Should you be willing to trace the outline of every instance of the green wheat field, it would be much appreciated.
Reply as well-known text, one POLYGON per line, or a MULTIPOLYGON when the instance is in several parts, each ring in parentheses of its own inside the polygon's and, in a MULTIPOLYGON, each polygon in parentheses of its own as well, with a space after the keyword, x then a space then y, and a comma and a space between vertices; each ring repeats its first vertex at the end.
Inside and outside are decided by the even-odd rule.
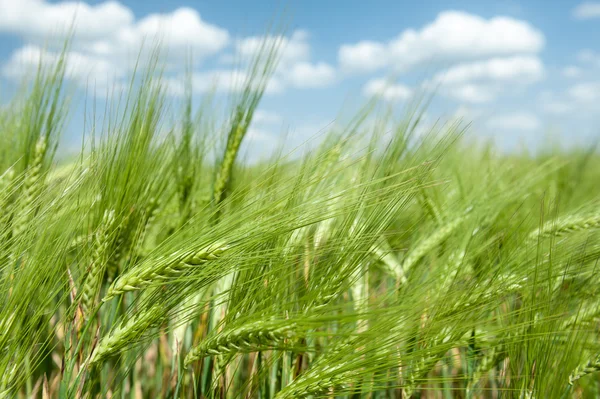
POLYGON ((427 96, 407 107, 400 117, 373 98, 344 123, 337 123, 308 141, 309 149, 286 150, 284 145, 259 162, 246 162, 241 155, 251 121, 278 60, 278 44, 268 45, 246 66, 249 77, 231 97, 224 118, 210 96, 195 108, 190 93, 184 101, 170 101, 157 56, 141 61, 128 89, 112 95, 107 107, 86 126, 80 154, 64 158, 57 149, 68 118, 70 91, 64 81, 65 59, 39 69, 0 110, 0 398, 589 398, 600 397, 600 155, 595 147, 564 149, 553 146, 533 152, 503 152, 466 138, 468 121, 441 122, 423 133, 421 118, 428 104, 427 96))

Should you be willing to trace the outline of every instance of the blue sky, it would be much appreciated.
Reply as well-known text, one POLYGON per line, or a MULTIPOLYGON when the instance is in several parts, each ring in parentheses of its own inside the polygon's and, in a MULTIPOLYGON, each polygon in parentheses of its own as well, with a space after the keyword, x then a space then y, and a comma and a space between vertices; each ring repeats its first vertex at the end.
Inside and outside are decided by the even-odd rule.
MULTIPOLYGON (((162 37, 169 48, 168 75, 172 96, 176 99, 181 92, 181 77, 184 54, 191 48, 195 56, 194 80, 195 96, 200 98, 216 77, 224 92, 235 86, 232 59, 252 55, 269 22, 281 18, 289 21, 282 62, 265 97, 251 136, 258 146, 267 146, 287 128, 300 140, 307 138, 332 121, 347 102, 358 105, 372 95, 378 95, 402 109, 416 94, 440 84, 434 103, 427 113, 430 123, 438 117, 460 116, 473 121, 472 134, 493 138, 503 147, 512 147, 521 142, 536 146, 550 131, 565 144, 584 144, 600 135, 600 28, 600 2, 560 1, 433 1, 421 2, 336 0, 240 1, 175 1, 144 0, 96 1, 0 0, 0 79, 7 92, 44 53, 43 60, 51 60, 57 50, 53 46, 68 22, 76 15, 76 33, 69 64, 69 80, 80 87, 93 83, 100 89, 124 82, 131 72, 131 62, 143 38, 162 37), (385 84, 388 76, 398 78, 391 84, 385 84)), ((81 107, 75 107, 67 138, 75 143, 82 130, 81 107)))

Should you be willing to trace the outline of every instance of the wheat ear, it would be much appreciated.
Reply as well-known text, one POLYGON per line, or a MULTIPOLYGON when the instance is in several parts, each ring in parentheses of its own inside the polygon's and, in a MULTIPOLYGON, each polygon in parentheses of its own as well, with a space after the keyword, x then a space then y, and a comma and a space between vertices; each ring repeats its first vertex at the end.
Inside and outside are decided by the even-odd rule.
POLYGON ((164 282, 183 273, 193 267, 212 261, 219 259, 222 255, 230 247, 218 243, 207 247, 188 256, 175 256, 173 261, 158 264, 153 267, 148 267, 145 263, 131 269, 122 275, 111 285, 102 301, 105 302, 125 292, 140 290, 154 283, 160 282, 164 282))
POLYGON ((343 363, 336 363, 329 364, 322 362, 319 366, 314 368, 284 388, 274 396, 278 399, 308 398, 318 396, 328 392, 335 388, 339 388, 344 389, 350 386, 352 382, 356 380, 356 376, 360 375, 359 370, 347 370, 347 364, 343 363), (319 376, 320 372, 328 377, 323 377, 319 376))
POLYGON ((46 137, 40 136, 36 144, 34 152, 34 158, 32 162, 28 167, 26 171, 23 183, 22 202, 20 213, 17 217, 13 226, 13 237, 19 237, 27 227, 27 225, 33 211, 33 205, 41 192, 43 188, 41 178, 43 164, 47 149, 47 142, 46 137))
POLYGON ((442 226, 436 230, 433 234, 417 243, 413 250, 406 257, 402 264, 402 268, 405 273, 428 253, 439 245, 444 241, 462 224, 466 217, 461 216, 442 226))
POLYGON ((135 315, 125 323, 111 330, 108 335, 102 338, 99 343, 92 353, 87 363, 91 366, 103 361, 138 342, 144 333, 161 319, 163 315, 163 305, 159 301, 149 308, 135 315))
POLYGON ((87 276, 82 288, 82 307, 86 316, 90 314, 95 305, 97 295, 102 282, 108 258, 108 253, 110 248, 111 236, 111 231, 115 220, 114 211, 105 211, 101 225, 94 237, 94 245, 93 258, 88 270, 87 276))
POLYGON ((199 345, 191 349, 185 358, 184 363, 186 367, 193 362, 210 355, 231 355, 237 353, 248 353, 268 349, 278 348, 282 346, 286 340, 295 337, 295 324, 291 324, 283 326, 272 327, 263 322, 259 322, 222 332, 208 339, 199 345))
POLYGON ((541 228, 537 229, 530 234, 530 239, 537 239, 538 237, 547 238, 553 236, 562 236, 579 231, 588 230, 596 228, 600 228, 600 214, 593 214, 591 215, 573 215, 558 219, 558 220, 546 223, 541 228))
POLYGON ((598 355, 593 359, 586 363, 579 366, 570 374, 569 379, 569 385, 573 385, 575 381, 579 380, 582 377, 589 374, 600 371, 600 355, 598 355))

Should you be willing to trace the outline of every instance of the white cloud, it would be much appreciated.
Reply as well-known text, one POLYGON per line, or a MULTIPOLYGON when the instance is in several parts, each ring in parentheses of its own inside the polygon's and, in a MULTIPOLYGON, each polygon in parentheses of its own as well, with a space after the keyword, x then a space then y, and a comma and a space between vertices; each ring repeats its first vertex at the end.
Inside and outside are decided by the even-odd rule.
POLYGON ((493 117, 487 122, 487 127, 492 129, 507 130, 532 131, 540 129, 541 123, 537 116, 528 112, 517 112, 513 113, 505 114, 493 117))
POLYGON ((452 116, 455 119, 460 119, 466 122, 470 122, 474 120, 479 118, 483 113, 481 109, 476 109, 471 107, 467 105, 462 104, 457 108, 452 116))
POLYGON ((363 93, 368 96, 380 96, 386 100, 391 101, 408 99, 412 95, 412 91, 409 87, 402 84, 392 84, 384 79, 371 79, 363 88, 363 93))
POLYGON ((284 68, 296 63, 308 61, 310 57, 310 46, 308 42, 309 34, 303 30, 298 30, 293 33, 291 37, 279 36, 252 36, 238 40, 235 44, 237 54, 243 58, 251 58, 255 56, 260 52, 261 48, 270 48, 274 46, 278 46, 280 50, 279 55, 280 68, 284 68))
POLYGON ((583 72, 581 68, 576 66, 571 65, 564 68, 562 71, 563 76, 567 77, 568 78, 577 78, 581 76, 583 72))
POLYGON ((549 101, 541 105, 544 111, 550 114, 560 115, 564 115, 569 113, 573 111, 573 106, 567 102, 558 100, 549 101))
POLYGON ((436 74, 431 81, 425 82, 425 87, 431 88, 439 86, 441 93, 463 102, 472 103, 485 103, 493 101, 501 94, 516 86, 527 85, 541 80, 545 74, 545 69, 540 59, 535 56, 512 56, 514 57, 492 58, 487 60, 463 63, 457 65, 443 72, 436 74))
POLYGON ((444 94, 457 100, 463 102, 480 104, 483 103, 487 103, 493 101, 499 93, 499 89, 490 85, 468 83, 446 88, 444 88, 444 94))
MULTIPOLYGON (((227 30, 204 21, 196 10, 183 6, 167 13, 155 13, 136 20, 131 9, 117 1, 109 0, 92 6, 78 1, 60 1, 52 4, 47 0, 0 0, 0 31, 19 35, 36 46, 51 37, 47 60, 57 59, 57 48, 68 32, 59 29, 67 29, 74 20, 74 36, 71 55, 72 63, 70 77, 81 83, 88 82, 90 76, 96 82, 107 76, 122 77, 131 72, 140 49, 145 45, 145 56, 155 43, 161 46, 161 55, 166 55, 168 71, 178 73, 191 54, 196 64, 206 58, 221 53, 230 43, 230 36, 227 30)), ((269 48, 276 43, 281 44, 279 56, 280 63, 266 89, 266 93, 280 93, 287 87, 306 88, 322 87, 335 83, 335 68, 324 62, 311 63, 310 56, 309 34, 303 30, 297 30, 290 36, 250 36, 234 42, 234 54, 229 54, 229 62, 242 61, 241 67, 263 47, 269 48)), ((218 80, 217 89, 223 91, 239 90, 247 76, 245 72, 236 72, 225 69, 209 71, 194 74, 194 90, 202 92, 212 88, 218 80)), ((18 76, 22 71, 19 65, 25 63, 24 58, 37 59, 29 46, 16 51, 3 69, 5 75, 18 76)), ((167 91, 174 95, 181 95, 184 91, 183 83, 176 79, 167 79, 167 91)))
POLYGON ((591 64, 591 65, 600 67, 600 53, 590 49, 585 49, 580 51, 577 55, 577 59, 581 62, 587 64, 591 64))
POLYGON ((570 97, 575 100, 581 103, 594 103, 600 101, 600 82, 589 82, 577 84, 569 88, 567 92, 570 97))
POLYGON ((162 45, 166 47, 170 55, 179 53, 184 55, 186 51, 191 50, 194 56, 205 56, 214 54, 223 49, 229 43, 229 35, 226 30, 203 21, 199 13, 193 9, 184 7, 167 14, 152 14, 140 20, 135 24, 123 28, 117 35, 116 42, 110 43, 98 42, 94 43, 97 47, 105 44, 117 47, 124 47, 128 50, 135 49, 142 45, 144 39, 160 39, 162 45))
POLYGON ((328 64, 321 62, 316 64, 312 64, 307 62, 302 62, 292 66, 287 73, 284 73, 285 78, 295 87, 302 88, 313 88, 329 86, 335 82, 335 69, 328 64))
MULTIPOLYGON (((193 73, 191 79, 193 93, 205 93, 214 90, 221 93, 229 93, 242 91, 249 77, 248 72, 242 70, 226 69, 216 69, 204 72, 197 72, 193 73)), ((176 78, 167 78, 163 79, 167 87, 168 93, 175 96, 180 96, 184 94, 184 85, 185 81, 183 75, 176 78)), ((265 93, 272 94, 280 93, 284 90, 284 85, 278 78, 271 78, 267 84, 265 89, 265 93)))
POLYGON ((573 16, 577 19, 585 20, 586 19, 600 18, 600 2, 583 2, 573 9, 573 16))
MULTIPOLYGON (((67 54, 65 72, 67 77, 76 81, 82 86, 88 86, 91 90, 95 87, 99 90, 106 90, 117 79, 123 77, 124 71, 105 59, 100 58, 73 51, 67 54)), ((26 74, 34 73, 39 64, 46 65, 55 65, 60 57, 59 53, 49 51, 45 51, 40 47, 33 45, 27 45, 15 51, 2 69, 3 76, 14 78, 18 78, 26 74)))
POLYGON ((377 70, 387 65, 389 63, 386 45, 377 42, 369 41, 362 41, 353 45, 343 45, 340 47, 338 56, 340 65, 347 71, 360 72, 368 72, 377 70))
POLYGON ((564 115, 574 111, 572 102, 567 102, 564 95, 559 96, 555 95, 552 91, 544 90, 538 97, 538 102, 542 111, 549 114, 558 115, 564 115))
POLYGON ((75 47, 78 51, 91 53, 101 56, 118 56, 132 52, 137 52, 145 39, 150 41, 159 40, 173 53, 181 54, 189 49, 197 56, 204 56, 216 53, 225 47, 229 41, 229 35, 226 30, 203 21, 197 10, 185 7, 179 8, 170 13, 149 15, 136 21, 132 10, 116 1, 108 1, 95 5, 89 5, 83 2, 65 1, 51 4, 44 0, 0 0, 0 7, 3 11, 0 15, 0 31, 17 34, 31 41, 46 41, 49 37, 64 38, 73 22, 75 47))
POLYGON ((514 56, 516 57, 494 58, 483 61, 468 63, 463 63, 449 69, 445 72, 439 74, 433 79, 437 82, 444 84, 456 84, 477 81, 486 81, 520 83, 525 84, 539 81, 544 75, 544 67, 540 59, 534 56, 514 56))
POLYGON ((280 82, 280 89, 290 86, 297 88, 315 88, 329 86, 336 82, 336 71, 334 67, 324 62, 314 63, 310 61, 311 55, 308 32, 304 30, 297 30, 290 36, 252 36, 235 41, 235 55, 227 55, 221 58, 221 61, 230 63, 236 60, 244 61, 255 57, 263 48, 279 47, 278 59, 279 63, 273 77, 280 82))
POLYGON ((247 132, 245 137, 249 140, 254 141, 259 141, 261 142, 274 139, 273 138, 273 134, 265 130, 254 127, 250 127, 247 132))
POLYGON ((179 67, 184 64, 185 56, 192 54, 196 60, 218 53, 229 44, 229 34, 226 30, 203 21, 199 13, 191 8, 179 8, 170 13, 149 15, 136 21, 132 11, 117 1, 107 1, 93 6, 81 2, 69 1, 50 3, 45 0, 0 0, 0 31, 16 34, 33 43, 15 51, 3 68, 4 74, 15 77, 25 72, 17 66, 27 63, 36 63, 40 52, 39 43, 43 41, 51 45, 44 59, 50 62, 58 58, 58 46, 62 46, 70 25, 74 24, 72 49, 67 68, 70 77, 83 84, 91 80, 96 83, 106 81, 107 77, 122 77, 132 70, 136 57, 144 43, 147 50, 152 44, 158 42, 168 54, 170 62, 179 67))
POLYGON ((271 111, 261 110, 257 110, 253 116, 253 123, 260 124, 274 124, 281 123, 282 119, 280 115, 276 113, 271 111))
POLYGON ((418 31, 411 29, 406 30, 397 37, 386 43, 372 42, 360 42, 356 44, 348 44, 341 46, 338 56, 341 67, 348 71, 371 71, 388 65, 401 70, 407 70, 416 66, 431 62, 451 63, 459 61, 482 59, 493 57, 537 53, 544 47, 545 39, 542 33, 525 21, 501 16, 487 19, 460 11, 446 11, 439 14, 435 20, 418 31))
POLYGON ((0 0, 0 31, 21 35, 27 38, 34 38, 42 40, 52 36, 63 36, 75 20, 75 32, 77 36, 90 40, 111 36, 120 29, 133 23, 134 19, 133 11, 116 1, 109 1, 94 5, 89 5, 85 3, 72 1, 65 1, 57 3, 49 3, 43 0, 0 0))

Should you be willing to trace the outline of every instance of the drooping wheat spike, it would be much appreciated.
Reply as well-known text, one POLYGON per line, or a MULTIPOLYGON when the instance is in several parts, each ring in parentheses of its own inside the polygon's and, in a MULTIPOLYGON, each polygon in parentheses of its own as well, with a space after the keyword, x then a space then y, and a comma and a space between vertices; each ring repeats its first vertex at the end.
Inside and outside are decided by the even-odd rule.
POLYGON ((580 215, 571 215, 545 224, 531 233, 529 237, 533 240, 539 237, 546 238, 553 236, 563 236, 571 233, 598 228, 600 228, 600 213, 596 214, 580 215))
POLYGON ((317 396, 327 393, 336 388, 341 389, 347 389, 360 373, 356 370, 347 370, 347 365, 344 363, 334 363, 328 364, 322 363, 318 367, 312 368, 310 373, 306 373, 276 394, 275 399, 308 398, 317 396), (323 372, 323 377, 318 376, 323 372))
POLYGON ((449 237, 465 220, 465 216, 460 216, 442 226, 436 230, 433 234, 417 243, 413 250, 407 255, 402 264, 403 271, 406 273, 420 260, 428 253, 439 245, 449 237))
POLYGON ((82 289, 82 307, 86 316, 90 314, 95 305, 96 299, 101 285, 105 270, 109 252, 111 245, 111 235, 115 220, 115 216, 114 211, 105 211, 100 227, 94 237, 94 248, 90 265, 82 289))
POLYGON ((15 219, 13 226, 13 237, 19 237, 27 227, 27 224, 33 215, 35 202, 43 188, 42 171, 44 161, 47 150, 47 140, 45 136, 40 136, 35 146, 34 157, 31 163, 28 167, 25 173, 21 197, 21 204, 15 219))
POLYGON ((129 270, 118 278, 109 288, 105 297, 101 300, 105 302, 116 296, 128 291, 134 291, 142 289, 154 283, 164 282, 183 273, 191 268, 220 258, 224 252, 228 250, 229 246, 219 243, 210 245, 201 250, 186 256, 173 256, 171 261, 163 262, 153 266, 143 263, 129 270))
POLYGON ((190 350, 184 361, 185 366, 206 356, 215 355, 228 355, 238 353, 248 353, 262 350, 278 348, 282 346, 286 340, 296 336, 295 324, 274 326, 264 322, 258 322, 221 332, 203 342, 190 350))
POLYGON ((579 380, 582 377, 586 375, 600 371, 600 354, 595 357, 595 358, 591 360, 586 363, 579 366, 570 374, 569 379, 569 385, 573 385, 575 381, 579 380))
POLYGON ((137 343, 146 331, 157 324, 162 318, 164 314, 163 304, 158 300, 151 307, 137 314, 126 322, 114 328, 104 337, 100 341, 89 358, 88 365, 92 366, 101 362, 129 347, 137 343))

